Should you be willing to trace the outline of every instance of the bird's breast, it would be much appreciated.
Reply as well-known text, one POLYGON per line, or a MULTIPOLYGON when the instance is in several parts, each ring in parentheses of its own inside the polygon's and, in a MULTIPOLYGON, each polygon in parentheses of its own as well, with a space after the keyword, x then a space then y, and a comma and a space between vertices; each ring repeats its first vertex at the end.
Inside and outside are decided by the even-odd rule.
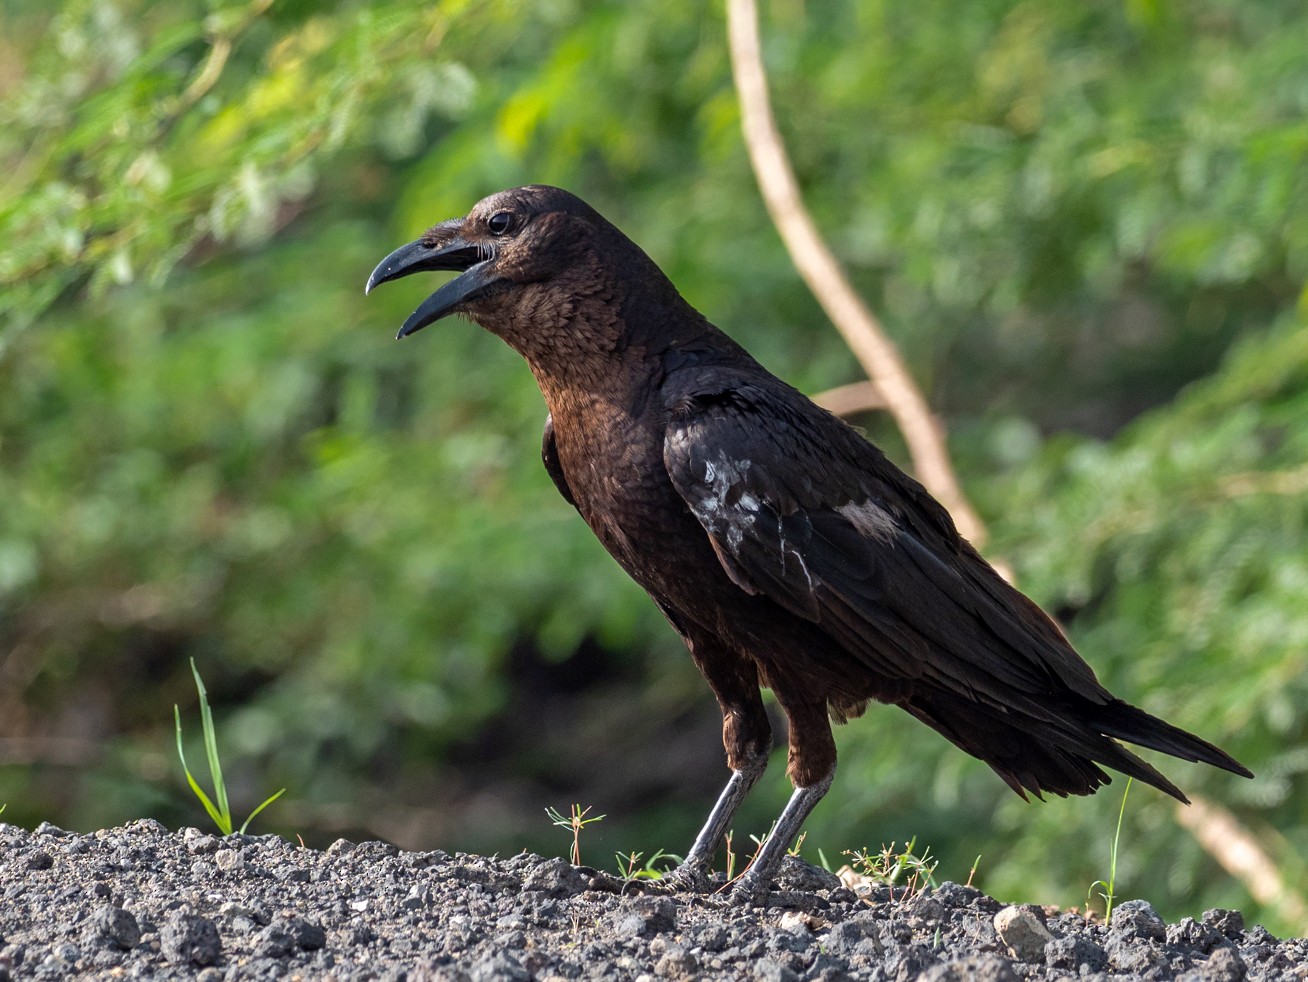
POLYGON ((663 593, 651 579, 654 557, 666 557, 670 550, 692 550, 695 544, 708 548, 702 532, 670 482, 663 461, 663 428, 623 414, 586 413, 583 421, 575 423, 554 413, 555 438, 560 465, 581 515, 605 547, 632 577, 650 592, 663 593))

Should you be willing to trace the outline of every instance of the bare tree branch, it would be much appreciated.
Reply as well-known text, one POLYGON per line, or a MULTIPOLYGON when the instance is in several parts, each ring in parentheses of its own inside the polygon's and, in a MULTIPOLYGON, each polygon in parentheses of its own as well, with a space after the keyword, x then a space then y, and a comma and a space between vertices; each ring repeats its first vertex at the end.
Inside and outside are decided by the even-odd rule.
POLYGON ((1192 795, 1191 806, 1176 805, 1175 812, 1178 822, 1192 833, 1201 846, 1233 876, 1239 880, 1256 900, 1279 911, 1288 922, 1301 924, 1308 922, 1308 902, 1303 895, 1290 888, 1281 876, 1276 863, 1260 844, 1257 838, 1227 809, 1199 795, 1192 795))
POLYGON ((886 401, 877 386, 870 381, 865 380, 829 389, 813 396, 812 401, 837 416, 846 416, 875 409, 886 409, 886 401))
POLYGON ((896 347, 852 287, 837 259, 826 245, 804 205, 771 111, 760 50, 757 11, 754 0, 727 0, 728 28, 734 80, 740 104, 745 141, 763 199, 796 267, 880 393, 908 445, 919 480, 950 510, 961 533, 980 546, 987 530, 963 493, 954 473, 941 427, 905 366, 896 347))

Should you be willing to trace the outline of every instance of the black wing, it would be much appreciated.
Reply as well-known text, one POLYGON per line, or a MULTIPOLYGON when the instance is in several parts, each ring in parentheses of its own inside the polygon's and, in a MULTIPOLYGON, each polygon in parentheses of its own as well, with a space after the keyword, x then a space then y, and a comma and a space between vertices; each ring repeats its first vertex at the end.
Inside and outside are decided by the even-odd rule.
POLYGON ((1181 756, 1244 770, 1220 750, 1113 698, 1040 608, 1007 583, 958 534, 944 509, 857 433, 786 386, 742 377, 672 399, 663 455, 671 482, 704 528, 730 580, 749 594, 762 594, 794 614, 820 625, 850 656, 849 671, 909 682, 915 695, 904 707, 995 768, 1017 790, 1084 793, 1108 779, 1085 758, 1096 759, 1182 797, 1161 774, 1104 736, 1115 736, 1181 756), (1038 769, 1016 766, 1013 728, 1058 744, 1057 759, 1038 769), (966 715, 977 716, 971 733, 966 715))
POLYGON ((729 577, 745 592, 765 595, 798 616, 819 623, 867 668, 893 678, 926 679, 977 699, 1031 696, 1070 686, 1104 702, 1112 698, 1039 609, 1000 578, 959 538, 946 512, 927 493, 845 425, 788 393, 746 385, 680 402, 665 438, 665 464, 675 487, 705 529, 729 577))

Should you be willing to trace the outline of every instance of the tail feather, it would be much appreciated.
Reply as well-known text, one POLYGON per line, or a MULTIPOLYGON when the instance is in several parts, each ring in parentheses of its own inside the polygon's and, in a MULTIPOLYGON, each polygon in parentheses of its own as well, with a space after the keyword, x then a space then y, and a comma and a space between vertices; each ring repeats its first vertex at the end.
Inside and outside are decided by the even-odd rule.
POLYGON ((1121 739, 1186 760, 1211 764, 1247 777, 1253 774, 1228 754, 1205 741, 1119 700, 1103 705, 1083 703, 1059 718, 1041 720, 995 712, 994 708, 957 696, 935 692, 928 699, 915 698, 902 706, 965 751, 987 763, 1018 794, 1088 795, 1111 781, 1103 766, 1155 787, 1185 804, 1190 802, 1183 792, 1156 768, 1116 741, 1121 739))
POLYGON ((1253 777, 1253 773, 1229 754, 1213 744, 1121 700, 1114 701, 1097 708, 1098 712, 1087 715, 1087 722, 1105 735, 1164 753, 1188 761, 1205 763, 1245 777, 1253 777))

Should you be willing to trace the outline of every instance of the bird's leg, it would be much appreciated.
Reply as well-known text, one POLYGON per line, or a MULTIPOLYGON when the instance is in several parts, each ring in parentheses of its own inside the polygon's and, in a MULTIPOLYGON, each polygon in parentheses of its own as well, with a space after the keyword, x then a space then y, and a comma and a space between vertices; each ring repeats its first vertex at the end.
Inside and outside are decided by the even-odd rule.
POLYGON ((795 786, 795 790, 746 872, 734 884, 731 896, 732 904, 760 906, 765 904, 770 884, 781 862, 809 815, 831 786, 836 766, 836 751, 827 717, 825 700, 812 703, 793 703, 774 688, 790 721, 788 774, 795 786))
POLYGON ((742 802, 764 772, 772 742, 772 732, 759 690, 757 671, 753 663, 742 660, 711 638, 687 638, 693 657, 718 699, 723 714, 723 743, 731 776, 684 860, 664 881, 673 889, 702 890, 706 888, 713 858, 742 802))
POLYGON ((767 767, 767 752, 756 752, 745 757, 740 767, 732 770, 732 774, 690 850, 682 862, 665 880, 669 880, 669 886, 702 891, 707 885, 712 861, 718 847, 723 840, 739 807, 767 767))
POLYGON ((834 767, 826 777, 813 786, 796 788, 746 872, 736 881, 732 889, 731 900, 735 905, 762 906, 766 900, 770 884, 781 862, 812 810, 830 788, 834 775, 834 767))

